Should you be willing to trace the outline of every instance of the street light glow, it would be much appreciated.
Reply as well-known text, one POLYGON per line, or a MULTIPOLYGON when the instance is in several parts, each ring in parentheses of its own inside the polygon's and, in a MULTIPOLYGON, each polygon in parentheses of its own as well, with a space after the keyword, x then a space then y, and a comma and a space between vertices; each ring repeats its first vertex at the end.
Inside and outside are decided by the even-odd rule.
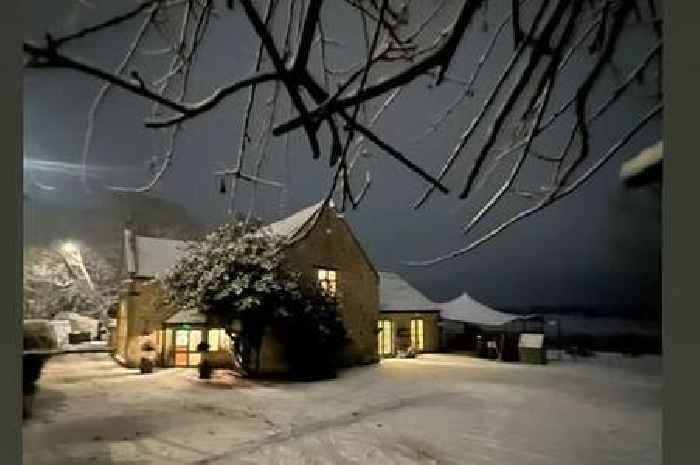
POLYGON ((71 255, 76 254, 79 250, 78 246, 73 242, 69 241, 67 241, 63 243, 62 248, 63 252, 71 255))

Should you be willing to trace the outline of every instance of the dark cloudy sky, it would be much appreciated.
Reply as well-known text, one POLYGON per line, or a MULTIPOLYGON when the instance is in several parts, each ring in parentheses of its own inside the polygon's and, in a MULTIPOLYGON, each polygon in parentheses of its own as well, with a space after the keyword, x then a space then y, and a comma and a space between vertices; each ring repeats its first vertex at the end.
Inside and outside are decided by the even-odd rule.
MULTIPOLYGON (((368 147, 374 155, 363 163, 372 170, 373 184, 360 208, 345 215, 378 268, 396 270, 434 300, 448 300, 465 291, 487 304, 502 307, 553 306, 598 308, 603 310, 632 312, 660 308, 660 263, 661 225, 660 194, 650 189, 627 190, 618 182, 620 163, 661 138, 661 121, 655 121, 577 193, 511 228, 466 256, 424 269, 402 265, 405 260, 433 258, 467 243, 459 228, 489 191, 465 203, 457 199, 467 164, 458 166, 446 180, 453 191, 449 197, 435 196, 422 210, 414 211, 410 206, 426 185, 393 160, 368 147)), ((89 107, 100 85, 96 80, 65 70, 28 71, 25 78, 24 113, 25 166, 31 167, 32 179, 27 178, 26 193, 52 186, 52 194, 79 206, 91 198, 80 182, 78 166, 89 107)), ((175 163, 152 194, 182 204, 194 218, 209 225, 226 220, 227 197, 221 195, 212 171, 232 165, 237 148, 246 96, 243 92, 211 113, 187 124, 177 149, 175 163)), ((478 105, 512 50, 506 33, 491 64, 486 67, 474 98, 466 100, 441 131, 425 139, 420 137, 437 113, 453 100, 460 89, 451 83, 429 90, 427 78, 407 87, 377 125, 380 135, 433 174, 437 172, 463 130, 479 109, 478 105)), ((142 121, 151 104, 119 91, 112 92, 98 116, 90 162, 90 187, 98 191, 105 184, 139 185, 148 179, 148 162, 164 140, 143 127, 142 121)), ((306 141, 296 132, 291 138, 290 155, 285 159, 282 140, 274 141, 266 173, 270 178, 290 180, 283 208, 276 192, 261 192, 256 212, 265 219, 276 219, 319 200, 329 187, 331 173, 325 160, 313 160, 306 141)), ((255 49, 252 32, 240 12, 226 13, 215 21, 196 69, 192 98, 207 95, 216 85, 243 77, 252 71, 255 49)), ((26 2, 26 37, 40 40, 44 31, 66 32, 99 19, 99 11, 74 0, 26 2)), ((593 153, 601 153, 650 106, 653 87, 638 87, 594 127, 593 153)), ((338 68, 360 59, 360 24, 340 2, 332 1, 323 11, 328 35, 344 44, 329 51, 331 60, 338 68)), ((136 23, 66 49, 101 66, 114 68, 125 50, 136 23)), ((467 78, 508 2, 491 2, 486 15, 488 32, 477 26, 466 38, 450 73, 467 78)), ((631 26, 614 60, 622 75, 642 57, 655 40, 649 25, 631 26)), ((524 205, 520 199, 511 199, 488 218, 481 233, 524 205)), ((562 94, 554 96, 554 106, 572 91, 566 84, 589 63, 583 56, 563 78, 562 94)), ((561 130, 537 143, 540 149, 551 153, 567 135, 561 130)), ((608 72, 595 98, 601 99, 619 81, 620 75, 608 72)), ((155 70, 159 64, 153 57, 140 57, 134 65, 142 73, 155 70)), ((543 180, 542 167, 527 167, 524 182, 543 180)), ((413 1, 416 19, 425 14, 432 2, 413 1)), ((441 28, 448 23, 454 11, 448 8, 439 19, 441 28)), ((236 205, 247 209, 249 193, 244 191, 236 205)), ((90 0, 92 4, 119 3, 90 0)))

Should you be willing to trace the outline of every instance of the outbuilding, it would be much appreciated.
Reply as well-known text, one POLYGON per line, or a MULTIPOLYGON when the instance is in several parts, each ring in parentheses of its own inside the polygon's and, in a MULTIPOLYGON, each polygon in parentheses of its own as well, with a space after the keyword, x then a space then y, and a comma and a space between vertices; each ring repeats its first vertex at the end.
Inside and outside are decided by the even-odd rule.
POLYGON ((439 324, 440 318, 440 308, 395 272, 380 272, 379 301, 379 319, 377 325, 378 350, 381 357, 392 357, 408 352, 410 348, 417 353, 439 351, 441 345, 439 324))

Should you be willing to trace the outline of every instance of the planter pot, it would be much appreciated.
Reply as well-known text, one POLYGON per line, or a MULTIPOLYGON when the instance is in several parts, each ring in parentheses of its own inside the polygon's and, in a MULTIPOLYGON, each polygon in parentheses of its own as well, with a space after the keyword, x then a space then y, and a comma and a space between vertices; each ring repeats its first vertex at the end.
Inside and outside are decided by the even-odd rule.
POLYGON ((141 358, 139 369, 140 367, 140 370, 141 374, 145 374, 152 373, 153 371, 154 365, 153 361, 148 358, 141 358))
POLYGON ((211 363, 205 359, 200 364, 198 368, 199 374, 199 378, 202 379, 211 379, 212 373, 213 371, 211 363))

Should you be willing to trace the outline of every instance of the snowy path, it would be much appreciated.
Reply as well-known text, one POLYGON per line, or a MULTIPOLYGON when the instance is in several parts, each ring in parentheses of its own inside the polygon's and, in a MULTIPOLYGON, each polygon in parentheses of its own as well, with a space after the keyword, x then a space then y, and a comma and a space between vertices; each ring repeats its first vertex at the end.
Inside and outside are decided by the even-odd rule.
POLYGON ((332 381, 303 384, 242 382, 221 372, 208 384, 196 379, 194 370, 172 369, 145 376, 118 366, 102 354, 58 356, 47 366, 36 405, 36 416, 24 426, 25 465, 101 464, 380 464, 384 465, 445 464, 574 464, 661 464, 661 370, 659 357, 628 359, 617 356, 601 356, 593 360, 554 363, 544 366, 507 364, 451 355, 427 355, 415 360, 388 360, 377 366, 351 369, 332 381))

